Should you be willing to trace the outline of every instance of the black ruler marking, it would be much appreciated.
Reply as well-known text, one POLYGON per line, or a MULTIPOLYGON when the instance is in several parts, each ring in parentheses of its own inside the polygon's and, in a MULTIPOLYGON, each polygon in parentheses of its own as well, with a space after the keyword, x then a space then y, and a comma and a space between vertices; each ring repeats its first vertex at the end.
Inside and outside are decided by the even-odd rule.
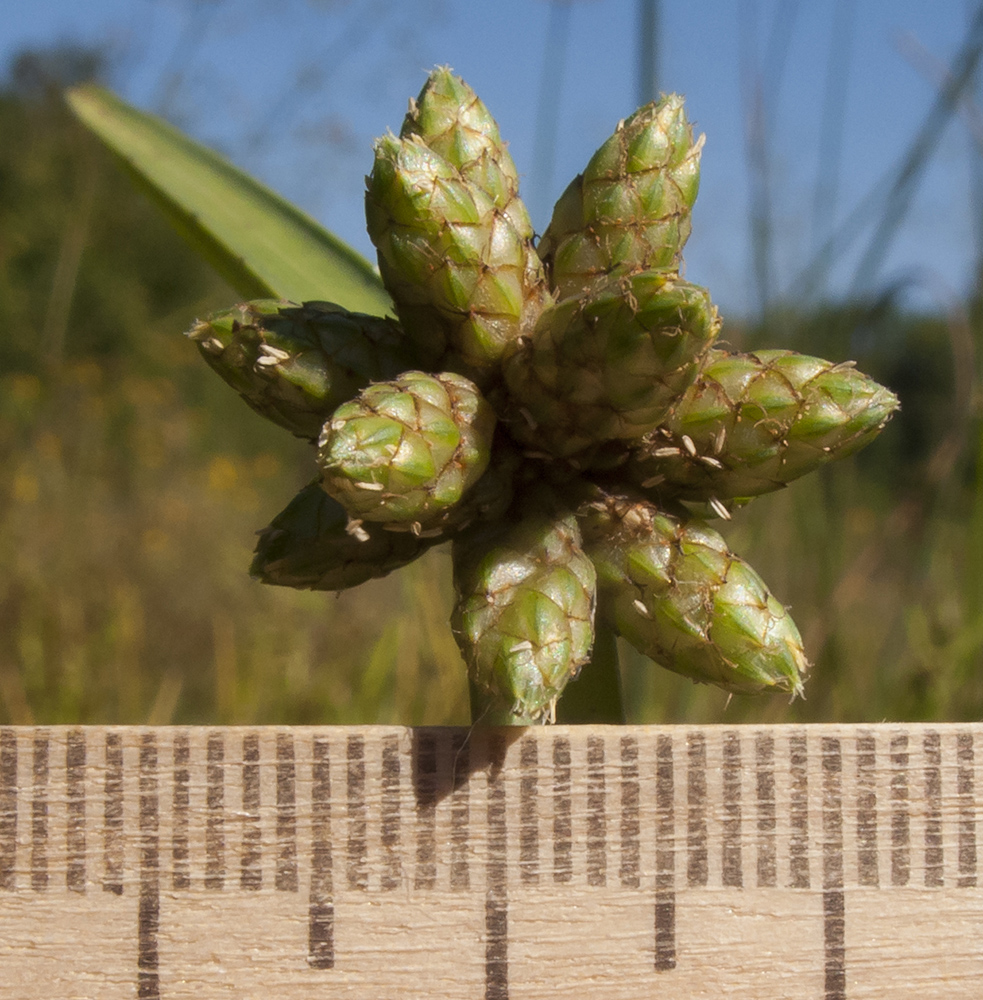
POLYGON ((262 859, 261 799, 260 748, 258 733, 248 733, 243 736, 242 793, 242 838, 240 860, 240 888, 249 891, 258 891, 262 886, 263 876, 262 859))
POLYGON ((207 761, 206 774, 206 815, 205 848, 206 852, 205 887, 211 890, 223 890, 225 878, 225 855, 224 772, 225 749, 223 736, 217 732, 208 735, 206 754, 207 761))
POLYGON ((1 729, 0 734, 0 889, 13 890, 16 884, 15 875, 17 827, 17 744, 15 732, 10 729, 1 729))
POLYGON ((757 825, 758 840, 757 851, 757 887, 775 887, 777 883, 777 821, 775 791, 774 752, 774 739, 770 734, 758 733, 755 740, 757 825))
POLYGON ((366 889, 368 885, 368 874, 366 868, 367 844, 367 819, 366 815, 364 741, 361 736, 349 735, 347 742, 347 816, 348 824, 347 847, 347 883, 349 888, 366 889))
POLYGON ((569 738, 557 736, 553 738, 553 874, 554 883, 569 883, 572 879, 572 813, 571 790, 571 753, 569 738))
POLYGON ((400 791, 401 781, 401 770, 398 740, 395 735, 385 737, 382 749, 382 787, 380 823, 381 827, 381 844, 383 855, 383 866, 381 874, 381 889, 389 891, 396 889, 402 882, 400 791))
MULTIPOLYGON (((977 828, 974 733, 965 731, 946 736, 930 728, 914 735, 921 752, 920 772, 912 779, 908 733, 894 733, 890 739, 891 885, 910 884, 912 787, 924 811, 925 887, 944 886, 944 816, 955 818, 948 885, 977 886, 977 828), (955 751, 954 789, 943 788, 944 752, 955 751)), ((512 756, 518 767, 505 773, 506 740, 492 733, 487 812, 486 997, 508 997, 508 918, 505 801, 513 782, 519 808, 519 878, 539 873, 539 744, 527 735, 512 756)), ((822 782, 822 840, 812 846, 822 864, 825 1000, 846 1000, 842 739, 822 737, 819 775, 822 782)), ((469 735, 459 732, 442 738, 428 732, 416 747, 415 790, 417 794, 416 888, 434 888, 419 872, 437 858, 420 857, 420 844, 426 844, 428 795, 436 809, 439 761, 453 769, 450 791, 451 888, 469 887, 469 735)), ((159 879, 158 752, 155 733, 141 733, 139 761, 140 808, 139 997, 158 998, 159 879)), ((328 740, 314 738, 309 964, 326 970, 334 965, 328 740)), ((656 734, 656 856, 655 969, 675 968, 675 785, 673 736, 656 734)), ((124 892, 124 750, 120 732, 105 733, 102 817, 103 889, 118 896, 124 892)), ((86 776, 89 765, 85 730, 65 732, 66 888, 86 891, 86 776)), ((855 736, 857 877, 859 885, 879 885, 877 774, 878 743, 872 732, 855 736)), ((296 770, 294 735, 283 731, 276 736, 276 889, 298 890, 296 770)), ((743 831, 741 794, 742 750, 739 732, 722 734, 722 884, 743 888, 743 831)), ((775 739, 766 732, 754 738, 756 835, 746 839, 757 847, 757 886, 776 886, 775 739)), ((36 729, 26 745, 31 751, 29 867, 31 889, 42 892, 48 885, 50 733, 36 729)), ((602 736, 587 736, 586 884, 605 885, 607 858, 606 746, 602 736)), ((640 885, 639 746, 634 735, 620 737, 620 775, 620 884, 632 888, 640 885)), ((688 884, 706 885, 706 743, 702 733, 686 733, 688 884)), ((382 889, 401 884, 399 737, 386 735, 381 746, 382 889)), ((15 730, 0 728, 0 888, 16 888, 18 740, 15 730)), ((260 740, 256 733, 243 736, 242 777, 243 833, 242 888, 254 888, 245 876, 255 868, 261 882, 260 740)), ((554 832, 566 833, 554 842, 554 881, 572 881, 571 746, 566 736, 552 736, 554 832), (566 850, 566 871, 556 864, 566 850)), ((226 750, 222 734, 212 732, 207 739, 206 887, 217 857, 224 879, 226 750)), ((349 865, 362 866, 366 889, 365 747, 361 737, 348 737, 349 865), (361 846, 351 832, 361 823, 361 846)), ((172 875, 176 889, 181 864, 188 879, 187 825, 190 753, 187 733, 174 732, 172 875), (183 857, 178 834, 184 818, 183 857)), ((809 883, 806 736, 801 732, 790 736, 791 873, 795 884, 795 837, 802 836, 805 888, 809 883)))
POLYGON ((504 778, 504 764, 507 748, 505 738, 498 732, 490 735, 489 757, 490 761, 487 794, 487 828, 488 848, 486 874, 485 939, 485 1000, 508 1000, 509 993, 508 974, 508 907, 507 884, 507 818, 506 785, 504 778))
POLYGON ((620 829, 621 857, 619 873, 621 885, 627 888, 638 888, 641 882, 640 831, 640 793, 638 757, 639 753, 637 739, 633 736, 623 736, 620 741, 621 763, 621 816, 620 829))
POLYGON ((456 732, 452 739, 452 748, 454 767, 450 814, 451 833, 450 888, 457 890, 470 890, 469 840, 470 836, 470 750, 469 733, 456 732))
POLYGON ((794 732, 789 738, 789 763, 790 783, 789 820, 790 828, 789 851, 789 887, 800 889, 810 888, 808 788, 808 755, 806 735, 802 732, 794 732))
POLYGON ((433 889, 436 884, 437 861, 436 820, 437 786, 437 747, 435 733, 424 729, 419 734, 414 746, 414 789, 416 800, 416 862, 414 885, 415 889, 433 889))
POLYGON ((105 763, 103 823, 103 852, 104 864, 103 891, 122 896, 123 890, 124 861, 123 844, 124 805, 123 782, 123 753, 121 733, 107 731, 104 752, 105 763))
POLYGON ((930 731, 924 735, 923 746, 925 757, 924 773, 926 813, 924 838, 925 838, 925 870, 924 877, 925 885, 931 887, 941 887, 944 883, 944 855, 942 829, 942 810, 941 739, 938 732, 930 731))
POLYGON ((722 880, 725 887, 743 887, 742 828, 741 780, 742 768, 740 737, 738 732, 728 731, 723 736, 722 794, 723 804, 722 845, 722 880))
POLYGON ((589 736, 587 742, 587 878, 589 886, 602 886, 606 884, 606 862, 607 858, 606 821, 605 754, 604 740, 597 736, 589 736))
POLYGON ((329 743, 325 737, 314 737, 312 749, 312 777, 311 810, 312 836, 308 939, 308 964, 315 969, 331 969, 334 965, 334 921, 331 831, 331 791, 329 743))
POLYGON ((857 784, 856 823, 858 880, 861 885, 875 887, 879 885, 879 867, 876 782, 876 738, 868 732, 857 736, 856 746, 857 754, 857 784))
POLYGON ((687 884, 691 887, 707 886, 709 873, 708 852, 708 833, 706 811, 707 800, 706 743, 704 733, 690 731, 687 735, 687 757, 688 761, 687 782, 687 884))
POLYGON ((190 817, 190 744, 188 732, 179 731, 175 734, 173 745, 171 863, 171 880, 173 890, 189 889, 191 884, 190 871, 189 821, 190 817))
POLYGON ((519 811, 520 815, 519 844, 519 870, 522 883, 532 885, 539 883, 539 825, 538 802, 538 740, 528 737, 520 740, 519 767, 519 811))
POLYGON ((658 735, 656 742, 656 890, 655 913, 655 970, 661 972, 676 968, 675 896, 674 771, 672 738, 668 735, 658 735))
POLYGON ((48 794, 50 745, 49 734, 43 730, 33 738, 31 851, 30 858, 31 886, 34 891, 41 892, 47 890, 49 880, 47 850, 49 831, 48 794))
POLYGON ((846 1000, 844 867, 843 862, 842 769, 842 755, 840 739, 823 736, 822 749, 823 804, 822 808, 823 852, 824 972, 824 1000, 846 1000))
POLYGON ((86 803, 85 784, 87 753, 85 733, 81 730, 73 730, 68 733, 66 746, 67 810, 66 851, 67 856, 66 873, 66 885, 72 892, 84 893, 86 889, 86 803))
POLYGON ((278 732, 276 740, 276 831, 277 849, 275 887, 277 891, 298 892, 298 876, 296 830, 296 777, 294 743, 293 738, 288 732, 278 732))
POLYGON ((959 733, 957 737, 957 791, 959 818, 958 849, 958 869, 957 886, 963 888, 977 886, 977 852, 974 765, 974 743, 972 733, 959 733))
POLYGON ((158 937, 160 918, 159 877, 159 823, 157 767, 158 759, 155 733, 144 733, 140 739, 139 771, 140 886, 138 920, 138 1000, 160 1000, 158 937))
POLYGON ((891 797, 891 817, 892 839, 891 864, 891 885, 896 886, 907 886, 910 875, 910 821, 908 801, 908 738, 906 734, 898 734, 892 737, 890 745, 892 770, 890 791, 891 797))

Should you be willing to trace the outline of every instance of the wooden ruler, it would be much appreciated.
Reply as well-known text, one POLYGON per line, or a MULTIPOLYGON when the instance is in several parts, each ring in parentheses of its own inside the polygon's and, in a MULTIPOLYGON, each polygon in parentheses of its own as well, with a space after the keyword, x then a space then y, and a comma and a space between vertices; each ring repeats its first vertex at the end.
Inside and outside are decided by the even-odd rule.
POLYGON ((983 893, 979 869, 983 724, 784 727, 562 727, 508 730, 365 728, 0 728, 0 995, 4 998, 196 998, 485 998, 637 998, 641 997, 854 1000, 862 998, 978 998, 983 996, 983 893))

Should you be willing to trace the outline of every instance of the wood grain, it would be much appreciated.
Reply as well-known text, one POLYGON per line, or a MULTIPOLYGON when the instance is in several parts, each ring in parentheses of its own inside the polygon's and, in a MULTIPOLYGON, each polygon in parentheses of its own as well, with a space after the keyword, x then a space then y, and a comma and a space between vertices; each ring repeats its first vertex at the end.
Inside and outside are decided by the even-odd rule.
POLYGON ((554 727, 530 729, 9 727, 0 730, 0 996, 128 999, 296 997, 582 998, 605 1000, 661 995, 675 998, 977 998, 983 994, 983 894, 979 882, 981 725, 885 725, 784 727, 554 727))

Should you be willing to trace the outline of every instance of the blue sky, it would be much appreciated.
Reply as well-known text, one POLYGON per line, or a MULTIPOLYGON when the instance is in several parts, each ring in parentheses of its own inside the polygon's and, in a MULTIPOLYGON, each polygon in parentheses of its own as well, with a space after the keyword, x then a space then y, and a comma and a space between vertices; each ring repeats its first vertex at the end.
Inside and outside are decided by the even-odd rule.
MULTIPOLYGON (((0 64, 21 49, 77 41, 107 46, 112 55, 112 84, 128 101, 171 118, 292 199, 371 258, 362 215, 363 175, 370 169, 372 137, 399 127, 408 97, 418 92, 431 65, 450 64, 476 89, 496 116, 517 162, 537 230, 545 228, 553 200, 613 128, 636 107, 636 0, 499 0, 483 4, 458 0, 115 0, 34 0, 5 6, 0 64), (556 137, 552 158, 542 150, 547 136, 556 137)), ((752 315, 759 304, 748 223, 751 186, 747 149, 748 94, 759 80, 763 97, 772 233, 769 271, 772 290, 787 294, 815 251, 818 240, 836 230, 865 198, 882 196, 936 96, 933 77, 954 59, 976 6, 968 0, 694 0, 672 3, 661 3, 659 86, 685 94, 689 116, 707 136, 700 195, 687 254, 687 277, 709 287, 725 311, 752 315), (823 123, 829 93, 839 94, 841 129, 823 123), (815 202, 821 162, 826 163, 823 200, 815 202)), ((905 280, 912 305, 938 307, 969 288, 980 234, 971 199, 981 154, 964 119, 956 118, 942 135, 874 285, 905 280)), ((830 290, 847 290, 878 218, 876 210, 832 272, 830 290)))

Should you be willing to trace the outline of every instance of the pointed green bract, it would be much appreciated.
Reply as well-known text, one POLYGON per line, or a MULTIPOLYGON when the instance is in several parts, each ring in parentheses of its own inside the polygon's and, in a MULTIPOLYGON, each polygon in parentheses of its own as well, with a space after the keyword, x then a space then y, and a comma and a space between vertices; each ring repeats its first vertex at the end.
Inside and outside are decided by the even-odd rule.
POLYGON ((435 70, 405 119, 400 138, 389 135, 377 141, 374 169, 367 179, 366 210, 369 234, 377 249, 381 274, 408 334, 415 340, 428 364, 467 375, 483 387, 497 380, 499 360, 509 345, 533 324, 549 297, 542 265, 532 243, 533 229, 519 196, 517 173, 493 120, 471 89, 447 70, 435 70))
POLYGON ((593 638, 595 571, 582 549, 579 531, 574 517, 531 514, 512 526, 500 524, 474 530, 453 542, 454 570, 458 601, 452 615, 452 628, 468 667, 473 699, 472 710, 475 721, 526 724, 551 720, 555 701, 589 657, 593 638))
POLYGON ((524 261, 523 284, 525 296, 521 325, 524 330, 533 322, 546 301, 546 280, 540 259, 533 246, 534 230, 525 205, 519 195, 519 176, 507 146, 501 138, 497 124, 484 104, 463 80, 444 67, 433 72, 404 120, 400 134, 401 138, 416 138, 457 169, 462 180, 473 189, 483 192, 506 217, 522 243, 524 261))
POLYGON ((668 669, 701 682, 712 683, 729 691, 750 693, 772 688, 800 694, 807 665, 800 635, 789 613, 770 593, 756 572, 730 551, 720 535, 700 522, 685 523, 646 503, 610 497, 588 508, 583 516, 584 548, 596 567, 598 578, 598 615, 642 653, 668 669))
POLYGON ((740 355, 713 350, 694 384, 683 395, 663 424, 637 448, 620 472, 627 480, 665 495, 692 500, 723 500, 753 496, 776 490, 833 459, 852 454, 873 440, 899 405, 895 395, 854 368, 852 363, 838 364, 780 349, 740 355))
POLYGON ((431 74, 416 101, 412 102, 400 132, 402 138, 415 137, 458 170, 462 180, 485 193, 496 207, 508 213, 518 234, 524 239, 532 239, 532 226, 518 193, 519 179, 513 160, 501 138, 497 124, 487 108, 470 87, 445 66, 431 74))
POLYGON ((720 320, 706 290, 663 272, 649 271, 612 280, 594 293, 564 300, 544 313, 528 341, 506 362, 505 379, 518 411, 511 421, 512 434, 530 445, 567 458, 604 441, 640 439, 655 428, 694 379, 702 359, 719 332, 720 320))
POLYGON ((420 531, 441 526, 464 495, 481 477, 489 463, 496 418, 493 410, 470 380, 450 372, 433 375, 412 370, 394 380, 372 384, 354 400, 339 407, 325 424, 319 443, 318 462, 323 472, 325 490, 342 504, 352 517, 420 531))
POLYGON ((257 300, 197 321, 187 334, 197 344, 204 359, 256 411, 299 436, 316 440, 327 417, 342 403, 373 380, 391 378, 414 366, 414 351, 395 320, 351 312, 328 302, 308 302, 300 305, 272 300, 257 300))
POLYGON ((550 283, 561 299, 591 289, 616 270, 677 269, 691 228, 690 212, 697 196, 703 136, 694 141, 692 129, 686 119, 681 98, 673 94, 640 109, 619 125, 615 133, 596 151, 583 174, 578 176, 562 195, 537 250, 546 264, 550 283))
POLYGON ((381 577, 411 562, 428 549, 444 540, 440 536, 419 537, 410 533, 389 532, 379 525, 365 523, 350 531, 349 516, 343 507, 325 493, 318 480, 303 489, 260 535, 249 574, 264 583, 301 589, 335 591, 354 587, 370 579, 381 577))

